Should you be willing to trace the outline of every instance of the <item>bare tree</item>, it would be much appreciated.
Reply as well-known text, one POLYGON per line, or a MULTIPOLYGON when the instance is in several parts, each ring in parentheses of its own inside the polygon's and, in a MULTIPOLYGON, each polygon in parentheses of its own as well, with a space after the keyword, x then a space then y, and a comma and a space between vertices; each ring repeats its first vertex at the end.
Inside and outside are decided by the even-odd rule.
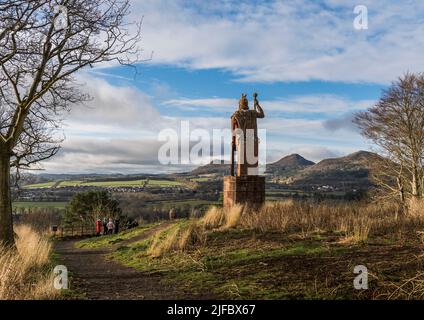
POLYGON ((70 109, 73 104, 86 101, 88 97, 77 82, 74 76, 79 70, 101 63, 112 62, 129 65, 139 61, 140 22, 127 24, 126 20, 130 6, 128 0, 2 0, 0 4, 0 243, 14 245, 11 201, 10 180, 11 168, 30 167, 39 161, 53 156, 58 150, 58 141, 52 137, 52 133, 58 125, 58 120, 62 112, 70 109))
POLYGON ((365 112, 361 112, 356 115, 355 121, 361 129, 364 136, 374 142, 382 151, 385 159, 380 162, 375 176, 376 182, 389 191, 387 194, 397 195, 402 202, 409 199, 421 199, 424 195, 424 169, 423 165, 424 155, 424 74, 406 74, 391 85, 389 89, 385 91, 377 104, 365 112))

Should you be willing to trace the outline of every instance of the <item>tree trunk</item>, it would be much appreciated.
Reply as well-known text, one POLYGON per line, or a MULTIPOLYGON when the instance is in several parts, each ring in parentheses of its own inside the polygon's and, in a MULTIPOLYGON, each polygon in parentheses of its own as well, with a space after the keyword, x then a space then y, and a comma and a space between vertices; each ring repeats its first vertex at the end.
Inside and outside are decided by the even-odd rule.
POLYGON ((419 179, 417 177, 417 172, 415 169, 412 176, 411 187, 412 191, 411 192, 413 197, 415 198, 419 198, 420 194, 419 195, 420 190, 419 183, 419 179))
POLYGON ((397 182, 399 193, 399 199, 402 204, 406 203, 405 202, 405 194, 402 180, 398 177, 397 178, 397 182))
POLYGON ((10 184, 10 157, 8 153, 2 152, 0 155, 0 244, 8 246, 15 246, 14 237, 12 217, 12 206, 10 184))

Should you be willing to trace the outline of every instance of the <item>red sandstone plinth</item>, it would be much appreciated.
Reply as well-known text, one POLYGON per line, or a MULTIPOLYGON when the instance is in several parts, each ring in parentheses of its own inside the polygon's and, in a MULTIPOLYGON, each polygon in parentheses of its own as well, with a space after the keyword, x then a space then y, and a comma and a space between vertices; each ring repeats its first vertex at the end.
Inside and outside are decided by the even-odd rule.
POLYGON ((265 177, 259 176, 224 176, 224 207, 228 207, 232 206, 236 204, 247 204, 253 206, 261 206, 265 201, 265 177))

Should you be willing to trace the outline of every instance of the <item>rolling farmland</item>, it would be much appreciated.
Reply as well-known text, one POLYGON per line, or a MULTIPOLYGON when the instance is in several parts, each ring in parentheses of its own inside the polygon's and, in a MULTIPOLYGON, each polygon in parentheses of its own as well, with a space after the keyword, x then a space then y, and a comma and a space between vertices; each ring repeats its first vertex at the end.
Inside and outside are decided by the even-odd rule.
POLYGON ((169 180, 153 180, 142 179, 138 180, 133 180, 111 181, 91 181, 73 180, 53 181, 45 183, 36 184, 32 184, 24 186, 25 189, 45 189, 52 188, 75 187, 82 187, 86 186, 95 187, 135 187, 165 187, 182 186, 183 184, 182 182, 169 180))

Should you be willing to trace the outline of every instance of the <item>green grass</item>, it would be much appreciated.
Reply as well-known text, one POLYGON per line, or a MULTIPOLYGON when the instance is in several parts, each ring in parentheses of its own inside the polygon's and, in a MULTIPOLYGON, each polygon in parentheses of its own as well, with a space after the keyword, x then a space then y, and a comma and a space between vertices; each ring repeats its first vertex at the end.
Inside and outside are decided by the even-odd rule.
POLYGON ((190 180, 194 182, 208 182, 206 181, 214 180, 214 178, 208 177, 199 177, 197 178, 191 178, 190 180))
POLYGON ((58 181, 56 187, 72 187, 81 185, 83 182, 84 181, 74 180, 67 180, 63 181, 58 181))
POLYGON ((274 259, 283 259, 287 256, 294 255, 312 255, 327 252, 326 249, 317 247, 309 248, 294 246, 286 250, 282 249, 266 251, 243 249, 216 255, 212 253, 208 256, 208 250, 202 252, 202 257, 180 254, 176 254, 157 259, 151 259, 144 254, 149 245, 149 240, 144 240, 135 246, 121 249, 111 255, 114 259, 128 266, 136 268, 145 272, 161 272, 163 276, 163 284, 180 287, 182 291, 189 290, 195 294, 209 293, 213 298, 236 299, 240 298, 245 299, 273 298, 280 299, 288 294, 279 288, 272 288, 272 283, 280 275, 278 270, 266 270, 267 262, 274 259), (264 285, 263 281, 270 282, 264 285))
POLYGON ((116 244, 125 240, 133 238, 146 231, 160 224, 158 223, 153 223, 149 224, 143 225, 136 228, 124 231, 118 234, 103 236, 90 238, 78 242, 74 245, 78 248, 100 248, 105 247, 116 244))
MULTIPOLYGON (((100 187, 143 187, 146 181, 144 178, 140 180, 134 180, 112 181, 91 181, 71 180, 67 180, 56 182, 54 181, 46 183, 28 185, 23 188, 30 189, 43 188, 47 188, 58 187, 56 188, 65 187, 87 186, 100 187)), ((165 187, 180 186, 184 184, 178 181, 166 180, 153 180, 149 179, 147 187, 165 187)))
POLYGON ((67 202, 29 202, 19 201, 13 203, 13 207, 14 209, 21 208, 48 208, 65 209, 67 202))
POLYGON ((179 186, 183 185, 183 183, 178 181, 164 180, 149 180, 149 184, 147 185, 152 186, 168 187, 173 186, 179 186))
POLYGON ((52 181, 50 182, 35 184, 33 184, 24 186, 25 189, 35 189, 46 188, 50 188, 54 186, 56 182, 54 181, 52 181))
POLYGON ((215 201, 204 200, 194 199, 186 199, 184 200, 173 200, 157 201, 158 204, 160 204, 164 205, 169 204, 173 206, 182 206, 187 205, 194 206, 213 205, 220 205, 222 204, 215 201))
MULTIPOLYGON (((275 280, 284 276, 283 271, 277 266, 288 257, 317 257, 323 255, 339 254, 343 248, 330 248, 321 241, 303 241, 275 243, 276 239, 281 238, 281 234, 268 235, 261 240, 252 240, 252 231, 237 230, 209 232, 207 245, 185 253, 171 253, 159 258, 152 258, 146 253, 152 241, 152 237, 121 248, 111 254, 110 258, 126 265, 148 273, 162 272, 163 284, 179 287, 182 292, 189 290, 194 294, 200 294, 208 293, 208 298, 241 299, 284 299, 294 294, 275 284, 275 280), (270 237, 273 241, 268 241, 266 237, 270 237)), ((306 285, 303 289, 303 295, 308 297, 317 298, 314 292, 310 293, 306 285)), ((175 226, 184 222, 180 220, 175 226)))
POLYGON ((216 255, 205 256, 202 261, 211 269, 221 268, 253 263, 265 260, 276 259, 286 256, 295 255, 304 255, 319 254, 329 252, 329 249, 318 244, 311 244, 297 243, 285 248, 270 248, 266 250, 262 249, 240 249, 216 255))

